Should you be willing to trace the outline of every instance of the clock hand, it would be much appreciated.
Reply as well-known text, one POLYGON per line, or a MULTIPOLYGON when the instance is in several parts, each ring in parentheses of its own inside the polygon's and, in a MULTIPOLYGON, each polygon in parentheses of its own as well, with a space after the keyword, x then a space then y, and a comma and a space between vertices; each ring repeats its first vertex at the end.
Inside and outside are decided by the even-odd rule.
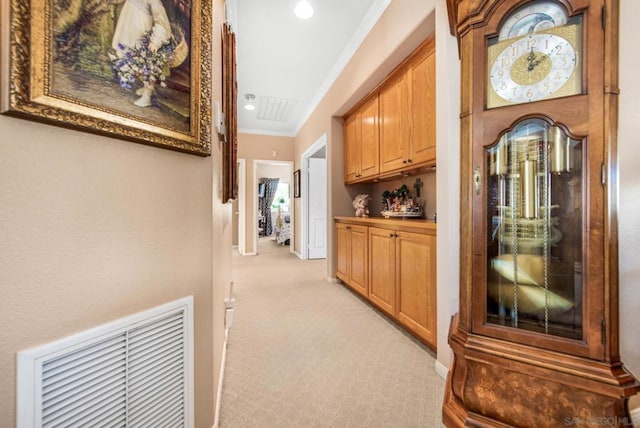
POLYGON ((534 70, 547 56, 543 54, 538 58, 537 58, 532 49, 531 53, 527 56, 527 59, 529 63, 527 70, 530 72, 534 70))
POLYGON ((527 61, 529 62, 529 67, 535 61, 536 57, 535 53, 534 52, 532 47, 531 50, 531 51, 527 57, 527 61))

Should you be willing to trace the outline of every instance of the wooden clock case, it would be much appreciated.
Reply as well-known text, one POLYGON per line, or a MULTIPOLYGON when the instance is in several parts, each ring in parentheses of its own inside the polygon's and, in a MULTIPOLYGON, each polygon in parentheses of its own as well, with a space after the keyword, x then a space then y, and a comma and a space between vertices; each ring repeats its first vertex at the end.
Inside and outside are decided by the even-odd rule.
POLYGON ((496 35, 504 18, 530 0, 447 0, 451 31, 458 39, 461 68, 461 189, 460 307, 450 326, 449 342, 454 354, 446 384, 442 420, 449 427, 465 426, 486 427, 632 426, 627 406, 628 398, 640 390, 640 384, 624 367, 619 355, 618 330, 618 272, 616 150, 618 99, 618 0, 554 0, 571 16, 582 15, 582 91, 576 95, 486 109, 488 71, 487 58, 489 38, 496 35), (552 126, 560 126, 571 137, 585 142, 582 183, 583 239, 581 248, 584 271, 583 283, 584 291, 580 301, 581 327, 580 338, 568 338, 487 322, 487 229, 486 186, 489 173, 484 152, 506 131, 527 118, 538 118, 552 126))

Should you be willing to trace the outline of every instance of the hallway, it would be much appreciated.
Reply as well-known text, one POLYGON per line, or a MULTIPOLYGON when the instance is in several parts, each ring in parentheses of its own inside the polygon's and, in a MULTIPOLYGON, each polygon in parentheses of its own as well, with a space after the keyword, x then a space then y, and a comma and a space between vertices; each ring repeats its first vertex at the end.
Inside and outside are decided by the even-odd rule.
POLYGON ((270 427, 441 427, 441 406, 444 380, 435 373, 433 353, 403 332, 375 310, 341 285, 328 282, 324 277, 326 270, 325 260, 302 261, 268 238, 262 238, 259 244, 259 257, 233 257, 236 302, 233 325, 229 332, 220 419, 220 428, 270 427))

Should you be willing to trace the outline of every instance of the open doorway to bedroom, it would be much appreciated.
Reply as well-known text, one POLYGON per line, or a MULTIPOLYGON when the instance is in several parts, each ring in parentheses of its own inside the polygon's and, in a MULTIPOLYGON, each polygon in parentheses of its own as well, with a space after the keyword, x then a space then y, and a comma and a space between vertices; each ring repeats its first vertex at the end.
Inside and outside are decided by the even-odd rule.
POLYGON ((292 163, 290 162, 256 160, 253 187, 255 191, 256 215, 255 230, 253 234, 255 241, 254 247, 257 255, 259 250, 258 240, 263 243, 268 240, 267 245, 289 246, 291 252, 292 250, 293 222, 292 218, 293 178, 292 163))

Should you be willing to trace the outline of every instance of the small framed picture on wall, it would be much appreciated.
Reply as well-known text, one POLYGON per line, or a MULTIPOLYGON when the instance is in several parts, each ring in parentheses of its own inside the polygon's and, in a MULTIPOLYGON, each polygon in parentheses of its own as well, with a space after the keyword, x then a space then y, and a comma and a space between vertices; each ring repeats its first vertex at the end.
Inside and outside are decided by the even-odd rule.
POLYGON ((301 188, 300 179, 300 169, 299 169, 294 172, 293 188, 294 198, 299 198, 301 195, 300 186, 301 188))

